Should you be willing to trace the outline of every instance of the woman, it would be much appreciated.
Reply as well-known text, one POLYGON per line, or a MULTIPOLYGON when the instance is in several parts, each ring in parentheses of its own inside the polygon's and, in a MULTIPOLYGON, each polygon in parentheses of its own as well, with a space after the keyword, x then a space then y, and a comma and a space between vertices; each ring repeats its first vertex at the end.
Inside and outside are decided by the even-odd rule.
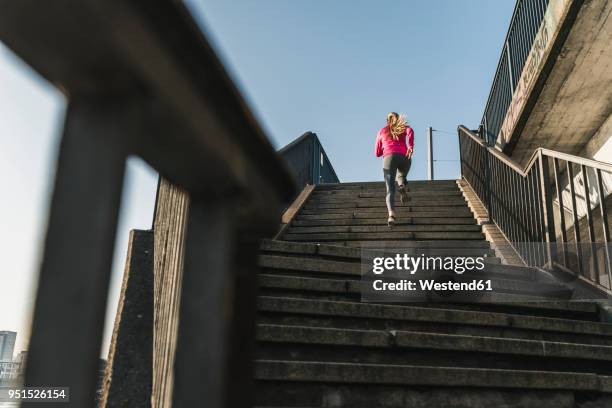
POLYGON ((408 200, 406 185, 406 177, 411 165, 411 158, 413 153, 414 137, 414 133, 411 127, 406 123, 404 115, 399 115, 395 112, 392 112, 387 115, 387 125, 380 130, 377 135, 375 152, 377 157, 383 156, 383 170, 387 193, 386 196, 386 203, 388 210, 388 225, 392 227, 395 223, 395 182, 396 176, 399 187, 400 196, 402 203, 408 200))

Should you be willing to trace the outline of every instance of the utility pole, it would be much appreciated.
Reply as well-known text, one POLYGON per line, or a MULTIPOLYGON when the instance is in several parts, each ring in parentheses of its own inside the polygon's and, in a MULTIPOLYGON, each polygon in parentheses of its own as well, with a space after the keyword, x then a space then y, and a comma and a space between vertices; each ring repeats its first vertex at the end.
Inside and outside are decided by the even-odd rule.
POLYGON ((428 176, 428 180, 434 180, 433 155, 432 132, 432 127, 428 127, 427 130, 427 156, 428 176))

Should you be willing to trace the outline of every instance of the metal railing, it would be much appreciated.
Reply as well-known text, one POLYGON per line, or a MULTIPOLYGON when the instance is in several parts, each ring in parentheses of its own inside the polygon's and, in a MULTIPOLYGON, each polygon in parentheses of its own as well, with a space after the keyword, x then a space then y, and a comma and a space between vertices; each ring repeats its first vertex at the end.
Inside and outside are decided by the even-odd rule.
POLYGON ((610 291, 612 287, 612 261, 610 257, 610 222, 608 210, 612 188, 612 165, 542 148, 536 150, 524 169, 500 151, 487 145, 483 139, 463 126, 458 127, 462 177, 467 181, 487 208, 489 219, 496 224, 528 265, 542 267, 557 267, 570 272, 596 286, 610 291))
POLYGON ((297 190, 301 191, 306 184, 338 183, 339 179, 316 133, 311 132, 307 132, 282 148, 278 151, 279 155, 283 158, 296 183, 297 190))
POLYGON ((493 145, 499 133, 527 58, 532 47, 537 33, 543 20, 549 0, 517 0, 504 43, 489 95, 481 122, 488 143, 493 145))
MULTIPOLYGON (((94 407, 99 375, 99 363, 117 222, 121 203, 125 161, 130 154, 141 157, 187 197, 189 208, 168 205, 168 222, 185 227, 165 229, 173 237, 156 236, 155 249, 171 263, 181 266, 181 285, 160 288, 175 294, 177 312, 163 324, 177 328, 174 365, 167 358, 152 370, 172 379, 173 393, 163 404, 146 398, 140 406, 132 400, 130 389, 123 390, 130 406, 183 407, 252 406, 250 366, 252 362, 258 238, 272 235, 280 220, 280 211, 295 191, 292 179, 183 1, 66 0, 45 2, 27 0, 0 2, 0 40, 67 97, 68 105, 60 148, 35 302, 24 386, 69 386, 71 407, 94 407)), ((25 402, 22 407, 35 407, 37 402, 25 402)), ((134 377, 152 376, 138 372, 134 377)))

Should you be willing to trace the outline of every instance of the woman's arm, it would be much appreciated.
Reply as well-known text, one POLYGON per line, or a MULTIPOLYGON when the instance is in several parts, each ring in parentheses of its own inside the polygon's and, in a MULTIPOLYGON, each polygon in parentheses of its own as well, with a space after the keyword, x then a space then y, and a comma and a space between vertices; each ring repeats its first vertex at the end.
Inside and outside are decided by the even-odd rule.
POLYGON ((407 152, 406 157, 411 158, 413 152, 414 142, 414 133, 412 128, 408 126, 406 130, 407 134, 406 143, 407 141, 407 152))
POLYGON ((380 157, 383 155, 383 151, 382 136, 380 131, 377 135, 376 140, 375 149, 375 153, 376 157, 380 157))

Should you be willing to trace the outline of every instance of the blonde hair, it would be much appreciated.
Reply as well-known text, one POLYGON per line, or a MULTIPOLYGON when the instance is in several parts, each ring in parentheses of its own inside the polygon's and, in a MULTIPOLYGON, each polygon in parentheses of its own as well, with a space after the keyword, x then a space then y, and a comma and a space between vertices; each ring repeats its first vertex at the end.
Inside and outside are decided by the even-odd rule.
POLYGON ((399 114, 395 112, 390 112, 387 116, 387 124, 389 128, 389 131, 394 140, 397 140, 405 131, 408 125, 405 118, 405 114, 399 114))

